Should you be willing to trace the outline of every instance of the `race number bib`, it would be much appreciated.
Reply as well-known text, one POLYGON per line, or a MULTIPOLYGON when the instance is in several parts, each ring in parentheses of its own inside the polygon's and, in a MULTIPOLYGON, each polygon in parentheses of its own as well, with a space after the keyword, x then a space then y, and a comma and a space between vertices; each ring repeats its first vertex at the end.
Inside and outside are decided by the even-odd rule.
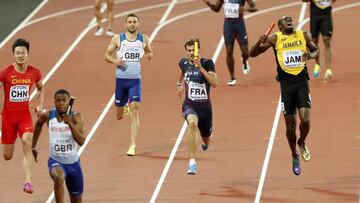
POLYGON ((29 100, 29 85, 15 85, 10 87, 9 98, 10 102, 24 102, 29 100))
POLYGON ((61 138, 57 138, 54 144, 53 145, 53 149, 55 156, 61 157, 65 157, 68 156, 73 155, 75 151, 73 145, 73 141, 71 139, 61 138))
POLYGON ((290 68, 302 66, 303 62, 302 61, 302 51, 300 50, 293 50, 291 51, 284 51, 283 54, 283 58, 285 67, 290 68))
POLYGON ((332 2, 331 1, 333 0, 315 0, 315 2, 314 2, 319 8, 324 9, 331 6, 332 2))
POLYGON ((224 5, 224 9, 225 17, 228 18, 239 18, 239 4, 231 3, 225 3, 224 5))
POLYGON ((195 83, 191 81, 188 83, 189 89, 188 94, 188 98, 194 101, 199 100, 207 100, 208 98, 207 92, 206 90, 206 86, 205 82, 204 84, 195 83))
POLYGON ((121 47, 121 58, 127 62, 139 62, 143 56, 144 54, 144 52, 142 48, 138 46, 133 46, 129 45, 127 46, 121 47))

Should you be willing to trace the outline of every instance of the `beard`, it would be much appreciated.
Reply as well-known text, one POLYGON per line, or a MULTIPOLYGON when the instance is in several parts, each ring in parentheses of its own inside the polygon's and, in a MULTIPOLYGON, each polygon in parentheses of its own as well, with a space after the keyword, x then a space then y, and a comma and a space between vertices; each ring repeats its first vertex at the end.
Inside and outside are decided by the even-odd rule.
POLYGON ((129 33, 133 34, 134 33, 136 32, 136 29, 133 30, 127 29, 129 33))
POLYGON ((57 113, 61 116, 65 115, 67 112, 65 111, 57 110, 57 113))
POLYGON ((294 28, 292 27, 290 28, 285 29, 285 33, 288 34, 290 34, 294 32, 294 28))

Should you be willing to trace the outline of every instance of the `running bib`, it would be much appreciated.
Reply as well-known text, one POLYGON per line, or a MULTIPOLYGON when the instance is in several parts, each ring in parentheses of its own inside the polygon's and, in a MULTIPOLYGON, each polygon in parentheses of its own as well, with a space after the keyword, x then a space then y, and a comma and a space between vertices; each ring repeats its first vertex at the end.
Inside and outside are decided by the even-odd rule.
POLYGON ((319 8, 324 9, 331 6, 332 2, 331 1, 333 0, 314 0, 314 2, 319 8))
POLYGON ((224 9, 225 17, 228 18, 239 18, 239 4, 231 3, 225 3, 224 5, 224 9))
POLYGON ((302 66, 303 62, 302 61, 302 51, 300 50, 293 50, 291 51, 284 51, 283 54, 283 58, 285 67, 290 68, 302 66))
POLYGON ((29 100, 29 85, 15 85, 10 87, 9 97, 9 101, 12 102, 24 102, 29 100))
POLYGON ((188 92, 188 98, 194 101, 199 100, 207 100, 208 98, 208 97, 206 89, 206 85, 205 83, 203 84, 195 83, 191 81, 188 84, 189 87, 188 92))
POLYGON ((122 46, 121 49, 121 55, 120 57, 127 62, 139 62, 142 57, 144 54, 143 48, 135 45, 134 46, 130 44, 126 44, 126 46, 122 46))
POLYGON ((60 157, 64 157, 75 154, 74 153, 74 149, 75 150, 73 145, 73 141, 71 139, 61 138, 56 138, 54 143, 53 144, 53 151, 55 155, 56 156, 60 157))

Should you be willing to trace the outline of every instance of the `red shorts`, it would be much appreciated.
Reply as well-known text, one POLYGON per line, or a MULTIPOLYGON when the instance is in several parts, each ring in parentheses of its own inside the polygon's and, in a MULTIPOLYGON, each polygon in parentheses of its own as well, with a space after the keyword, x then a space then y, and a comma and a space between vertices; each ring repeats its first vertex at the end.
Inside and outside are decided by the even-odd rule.
POLYGON ((2 134, 1 138, 2 144, 14 144, 16 140, 18 135, 19 135, 20 139, 22 137, 24 133, 28 132, 33 133, 33 129, 32 118, 30 113, 28 110, 24 111, 7 111, 3 110, 2 115, 2 134))

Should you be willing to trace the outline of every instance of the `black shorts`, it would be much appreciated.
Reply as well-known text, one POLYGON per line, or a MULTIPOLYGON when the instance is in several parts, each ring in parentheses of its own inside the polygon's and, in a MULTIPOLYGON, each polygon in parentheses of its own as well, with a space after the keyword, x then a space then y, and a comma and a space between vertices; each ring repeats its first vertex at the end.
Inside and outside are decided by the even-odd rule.
POLYGON ((331 37, 333 32, 333 28, 332 17, 331 15, 312 15, 310 19, 310 29, 312 38, 318 38, 320 33, 323 35, 321 36, 331 37))
POLYGON ((284 115, 293 115, 296 113, 296 109, 298 109, 304 107, 311 108, 311 100, 309 86, 308 84, 308 80, 303 80, 305 81, 301 81, 294 83, 295 82, 289 83, 291 82, 282 81, 280 82, 281 90, 282 110, 284 115))
POLYGON ((226 45, 234 45, 235 39, 236 38, 239 44, 242 45, 248 45, 248 38, 247 34, 244 20, 231 21, 225 19, 223 30, 224 40, 226 45))
POLYGON ((197 116, 198 120, 198 126, 200 133, 202 137, 207 137, 211 136, 212 132, 212 109, 211 105, 210 105, 206 107, 200 107, 202 108, 192 106, 184 102, 182 108, 182 113, 185 120, 189 114, 193 114, 197 116))

